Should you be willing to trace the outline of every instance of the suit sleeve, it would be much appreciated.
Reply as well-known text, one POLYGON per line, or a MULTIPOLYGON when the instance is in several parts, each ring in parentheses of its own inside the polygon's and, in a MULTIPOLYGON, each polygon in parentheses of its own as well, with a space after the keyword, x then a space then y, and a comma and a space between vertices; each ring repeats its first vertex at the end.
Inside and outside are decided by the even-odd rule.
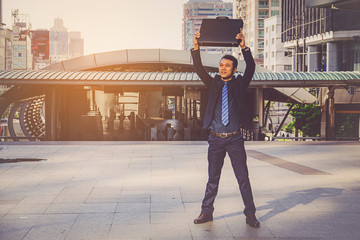
POLYGON ((244 49, 246 50, 242 50, 242 51, 246 65, 245 71, 244 71, 242 83, 244 88, 247 89, 253 77, 255 70, 255 63, 250 50, 249 48, 244 49))
POLYGON ((192 49, 191 52, 192 57, 194 66, 194 69, 197 74, 205 85, 208 86, 211 82, 213 78, 210 76, 203 66, 201 61, 200 52, 201 51, 192 49))

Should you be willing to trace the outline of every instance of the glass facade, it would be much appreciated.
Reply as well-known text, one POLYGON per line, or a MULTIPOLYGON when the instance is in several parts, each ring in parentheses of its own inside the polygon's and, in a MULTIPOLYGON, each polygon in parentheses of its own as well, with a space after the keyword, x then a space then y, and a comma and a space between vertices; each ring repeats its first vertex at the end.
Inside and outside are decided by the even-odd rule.
POLYGON ((261 10, 259 11, 258 12, 258 17, 261 18, 268 18, 268 11, 266 10, 261 10))
POLYGON ((26 45, 14 45, 13 48, 13 69, 26 69, 27 67, 27 52, 26 45))
MULTIPOLYGON (((233 10, 232 8, 233 4, 228 2, 217 1, 211 2, 193 2, 189 1, 188 3, 184 4, 183 27, 183 50, 190 50, 193 46, 193 37, 199 30, 203 19, 210 18, 214 19, 219 16, 224 16, 229 18, 233 18, 233 10)), ((222 48, 216 47, 204 47, 200 50, 210 52, 215 52, 219 51, 221 53, 229 50, 222 48)))

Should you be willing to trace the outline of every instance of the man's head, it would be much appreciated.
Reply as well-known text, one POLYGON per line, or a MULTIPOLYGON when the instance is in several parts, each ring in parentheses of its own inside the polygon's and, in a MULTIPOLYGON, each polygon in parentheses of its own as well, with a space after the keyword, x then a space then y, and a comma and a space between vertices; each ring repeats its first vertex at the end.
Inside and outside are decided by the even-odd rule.
POLYGON ((220 61, 219 69, 219 73, 222 79, 222 80, 227 81, 231 79, 237 68, 238 62, 236 58, 234 56, 230 55, 224 55, 220 61))

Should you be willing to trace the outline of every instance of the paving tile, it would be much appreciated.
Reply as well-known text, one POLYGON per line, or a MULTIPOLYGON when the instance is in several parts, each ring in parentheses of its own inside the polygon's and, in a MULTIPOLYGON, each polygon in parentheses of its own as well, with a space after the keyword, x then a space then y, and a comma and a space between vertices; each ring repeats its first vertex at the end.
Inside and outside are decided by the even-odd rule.
POLYGON ((51 204, 47 210, 46 209, 46 213, 111 213, 115 212, 116 207, 116 203, 79 203, 77 204, 51 204))
POLYGON ((215 221, 209 222, 208 222, 204 224, 190 224, 190 230, 193 238, 196 239, 233 239, 233 235, 230 229, 223 219, 215 221))
POLYGON ((45 203, 20 203, 10 210, 9 214, 39 214, 43 213, 47 210, 50 205, 51 204, 45 203))
POLYGON ((78 215, 72 214, 67 214, 65 215, 57 214, 55 215, 44 215, 43 222, 34 224, 23 239, 26 240, 46 240, 50 239, 54 240, 61 239, 65 239, 69 232, 77 216, 78 215))
POLYGON ((112 225, 110 232, 109 237, 110 240, 125 239, 145 239, 150 240, 152 235, 153 229, 152 225, 150 224, 139 224, 133 225, 127 224, 129 225, 112 225))
POLYGON ((150 213, 148 212, 117 212, 116 214, 115 212, 113 223, 115 225, 124 224, 128 225, 129 224, 136 224, 134 225, 141 224, 149 224, 150 222, 150 213))
POLYGON ((214 221, 196 226, 192 221, 199 215, 207 178, 207 142, 184 143, 180 142, 92 143, 53 143, 49 145, 45 142, 38 145, 9 145, 0 152, 5 156, 47 157, 47 161, 34 164, 16 164, 0 165, 0 239, 153 239, 194 239, 315 240, 356 239, 360 236, 359 219, 360 194, 358 173, 360 149, 356 144, 326 142, 320 143, 293 142, 287 143, 259 142, 246 142, 246 148, 314 169, 333 175, 303 175, 248 157, 248 164, 257 212, 261 225, 260 229, 254 229, 245 224, 242 201, 229 159, 226 157, 221 178, 219 192, 215 202, 214 221))
POLYGON ((145 212, 149 213, 150 211, 150 203, 141 203, 137 202, 127 203, 120 202, 122 203, 118 203, 116 208, 116 212, 145 212))
POLYGON ((151 203, 151 212, 175 212, 173 213, 180 212, 184 212, 185 210, 184 205, 181 203, 151 203))

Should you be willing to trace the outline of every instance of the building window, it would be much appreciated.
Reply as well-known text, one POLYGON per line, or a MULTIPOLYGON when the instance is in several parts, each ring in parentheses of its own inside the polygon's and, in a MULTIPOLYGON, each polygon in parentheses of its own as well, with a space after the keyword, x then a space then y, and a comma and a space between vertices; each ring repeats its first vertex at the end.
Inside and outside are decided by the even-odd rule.
POLYGON ((292 69, 292 65, 284 65, 284 71, 291 71, 292 69))
POLYGON ((274 24, 273 26, 272 24, 272 32, 274 32, 275 28, 274 24))
POLYGON ((274 69, 274 65, 271 65, 271 70, 274 71, 275 67, 274 69))
POLYGON ((268 18, 268 11, 264 10, 260 10, 259 12, 258 10, 258 17, 261 18, 268 18))
POLYGON ((266 51, 265 56, 267 59, 268 57, 268 53, 266 51))
POLYGON ((272 51, 272 57, 274 57, 274 51, 272 51))
POLYGON ((262 20, 258 20, 258 27, 260 28, 264 28, 264 21, 262 20))
POLYGON ((258 37, 260 38, 264 38, 264 30, 259 30, 258 33, 258 37))
POLYGON ((258 53, 258 58, 259 58, 263 59, 264 57, 264 51, 263 50, 259 50, 258 53))
POLYGON ((268 40, 266 40, 265 43, 266 47, 268 44, 268 40))
POLYGON ((285 57, 291 57, 292 55, 293 54, 289 51, 285 51, 284 54, 285 57))
POLYGON ((263 0, 259 0, 259 8, 268 8, 268 2, 263 0))
POLYGON ((272 44, 276 43, 274 42, 274 38, 272 38, 272 44))
POLYGON ((276 7, 280 6, 279 5, 279 0, 271 0, 271 6, 276 7))
POLYGON ((279 14, 279 10, 272 10, 271 12, 271 16, 278 16, 279 14))
POLYGON ((263 40, 259 40, 258 43, 258 48, 264 48, 264 41, 263 40))

